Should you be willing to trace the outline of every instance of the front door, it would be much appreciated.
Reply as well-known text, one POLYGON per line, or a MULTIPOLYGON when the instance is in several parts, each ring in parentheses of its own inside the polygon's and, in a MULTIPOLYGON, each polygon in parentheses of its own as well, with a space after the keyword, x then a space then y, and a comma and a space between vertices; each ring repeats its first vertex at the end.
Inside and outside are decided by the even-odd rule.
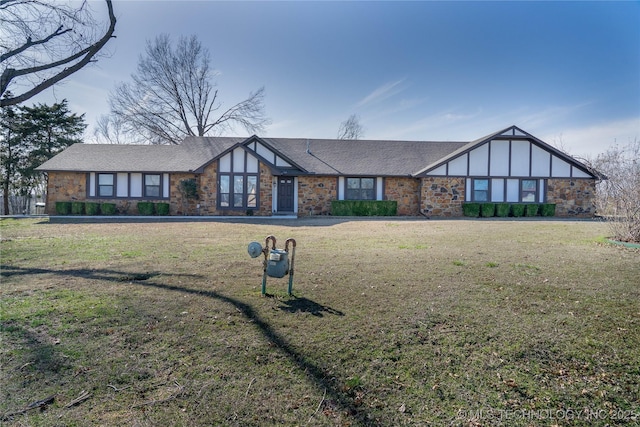
POLYGON ((294 208, 294 177, 278 177, 278 189, 277 212, 293 212, 294 208))

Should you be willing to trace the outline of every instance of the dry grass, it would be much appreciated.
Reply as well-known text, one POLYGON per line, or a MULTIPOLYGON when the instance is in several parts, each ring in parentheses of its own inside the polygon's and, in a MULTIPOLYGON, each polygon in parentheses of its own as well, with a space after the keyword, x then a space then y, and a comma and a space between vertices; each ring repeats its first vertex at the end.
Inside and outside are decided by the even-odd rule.
POLYGON ((27 220, 2 220, 2 303, 0 314, 2 325, 0 415, 7 425, 51 426, 56 425, 239 425, 348 425, 355 426, 426 425, 640 425, 640 251, 603 244, 607 226, 593 222, 499 221, 355 220, 319 219, 264 224, 223 222, 112 224, 53 224, 27 220), (294 297, 286 296, 287 279, 268 279, 268 297, 260 296, 261 262, 248 256, 246 246, 252 240, 263 242, 268 233, 276 236, 280 247, 288 236, 297 239, 294 297), (44 411, 30 410, 9 416, 50 395, 56 398, 44 411))

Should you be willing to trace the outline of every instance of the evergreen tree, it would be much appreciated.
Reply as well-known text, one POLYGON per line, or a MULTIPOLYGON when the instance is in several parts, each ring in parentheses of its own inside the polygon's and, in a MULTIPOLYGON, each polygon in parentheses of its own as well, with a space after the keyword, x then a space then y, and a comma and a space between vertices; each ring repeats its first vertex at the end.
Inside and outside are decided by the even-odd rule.
MULTIPOLYGON (((2 183, 5 212, 9 213, 9 197, 13 195, 26 196, 25 201, 34 189, 44 190, 45 178, 43 173, 34 169, 67 147, 75 143, 83 143, 82 138, 86 125, 84 121, 84 114, 79 116, 69 111, 67 100, 51 105, 39 104, 29 107, 23 106, 16 109, 12 107, 2 107, 0 130, 0 151, 2 155, 2 183)), ((24 210, 24 205, 20 211, 24 210)))

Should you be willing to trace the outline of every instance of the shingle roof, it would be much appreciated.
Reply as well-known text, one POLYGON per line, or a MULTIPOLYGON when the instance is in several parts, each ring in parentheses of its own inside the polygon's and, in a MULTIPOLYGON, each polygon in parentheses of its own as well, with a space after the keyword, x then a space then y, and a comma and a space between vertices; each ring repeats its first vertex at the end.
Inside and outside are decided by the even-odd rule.
POLYGON ((210 161, 226 149, 245 140, 245 138, 233 138, 222 137, 218 138, 196 138, 186 138, 184 143, 180 145, 123 145, 101 144, 74 144, 41 165, 36 169, 46 171, 77 171, 110 172, 180 172, 195 171, 210 161))
POLYGON ((298 166, 311 173, 322 175, 365 175, 388 176, 406 176, 416 172, 467 143, 461 142, 396 141, 364 140, 295 139, 289 138, 261 138, 264 142, 285 155, 298 166))
POLYGON ((41 171, 144 172, 201 172, 202 168, 235 146, 256 139, 267 145, 292 164, 298 173, 324 175, 412 176, 432 165, 454 156, 487 137, 471 142, 406 141, 309 139, 301 138, 188 137, 179 145, 128 145, 74 144, 39 167, 41 171))

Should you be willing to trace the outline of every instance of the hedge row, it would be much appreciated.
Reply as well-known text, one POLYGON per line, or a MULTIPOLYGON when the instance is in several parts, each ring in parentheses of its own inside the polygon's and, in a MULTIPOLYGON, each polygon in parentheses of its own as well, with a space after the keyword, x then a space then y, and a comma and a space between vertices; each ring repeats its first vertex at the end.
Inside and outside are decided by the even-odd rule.
POLYGON ((333 200, 331 203, 331 214, 335 216, 393 216, 397 215, 397 201, 348 200, 333 200))
POLYGON ((139 214, 147 216, 156 215, 160 215, 164 216, 169 214, 169 207, 170 207, 169 203, 163 203, 143 202, 139 202, 137 205, 139 214))
POLYGON ((510 216, 515 217, 531 217, 539 215, 546 217, 550 217, 555 215, 555 204, 548 203, 538 204, 521 204, 499 203, 481 203, 471 202, 463 204, 463 215, 469 217, 506 217, 510 216))
MULTIPOLYGON (((56 202, 55 207, 56 215, 115 215, 117 211, 115 203, 109 203, 68 201, 66 202, 56 202)), ((138 202, 138 210, 141 215, 169 215, 169 203, 138 202)))

